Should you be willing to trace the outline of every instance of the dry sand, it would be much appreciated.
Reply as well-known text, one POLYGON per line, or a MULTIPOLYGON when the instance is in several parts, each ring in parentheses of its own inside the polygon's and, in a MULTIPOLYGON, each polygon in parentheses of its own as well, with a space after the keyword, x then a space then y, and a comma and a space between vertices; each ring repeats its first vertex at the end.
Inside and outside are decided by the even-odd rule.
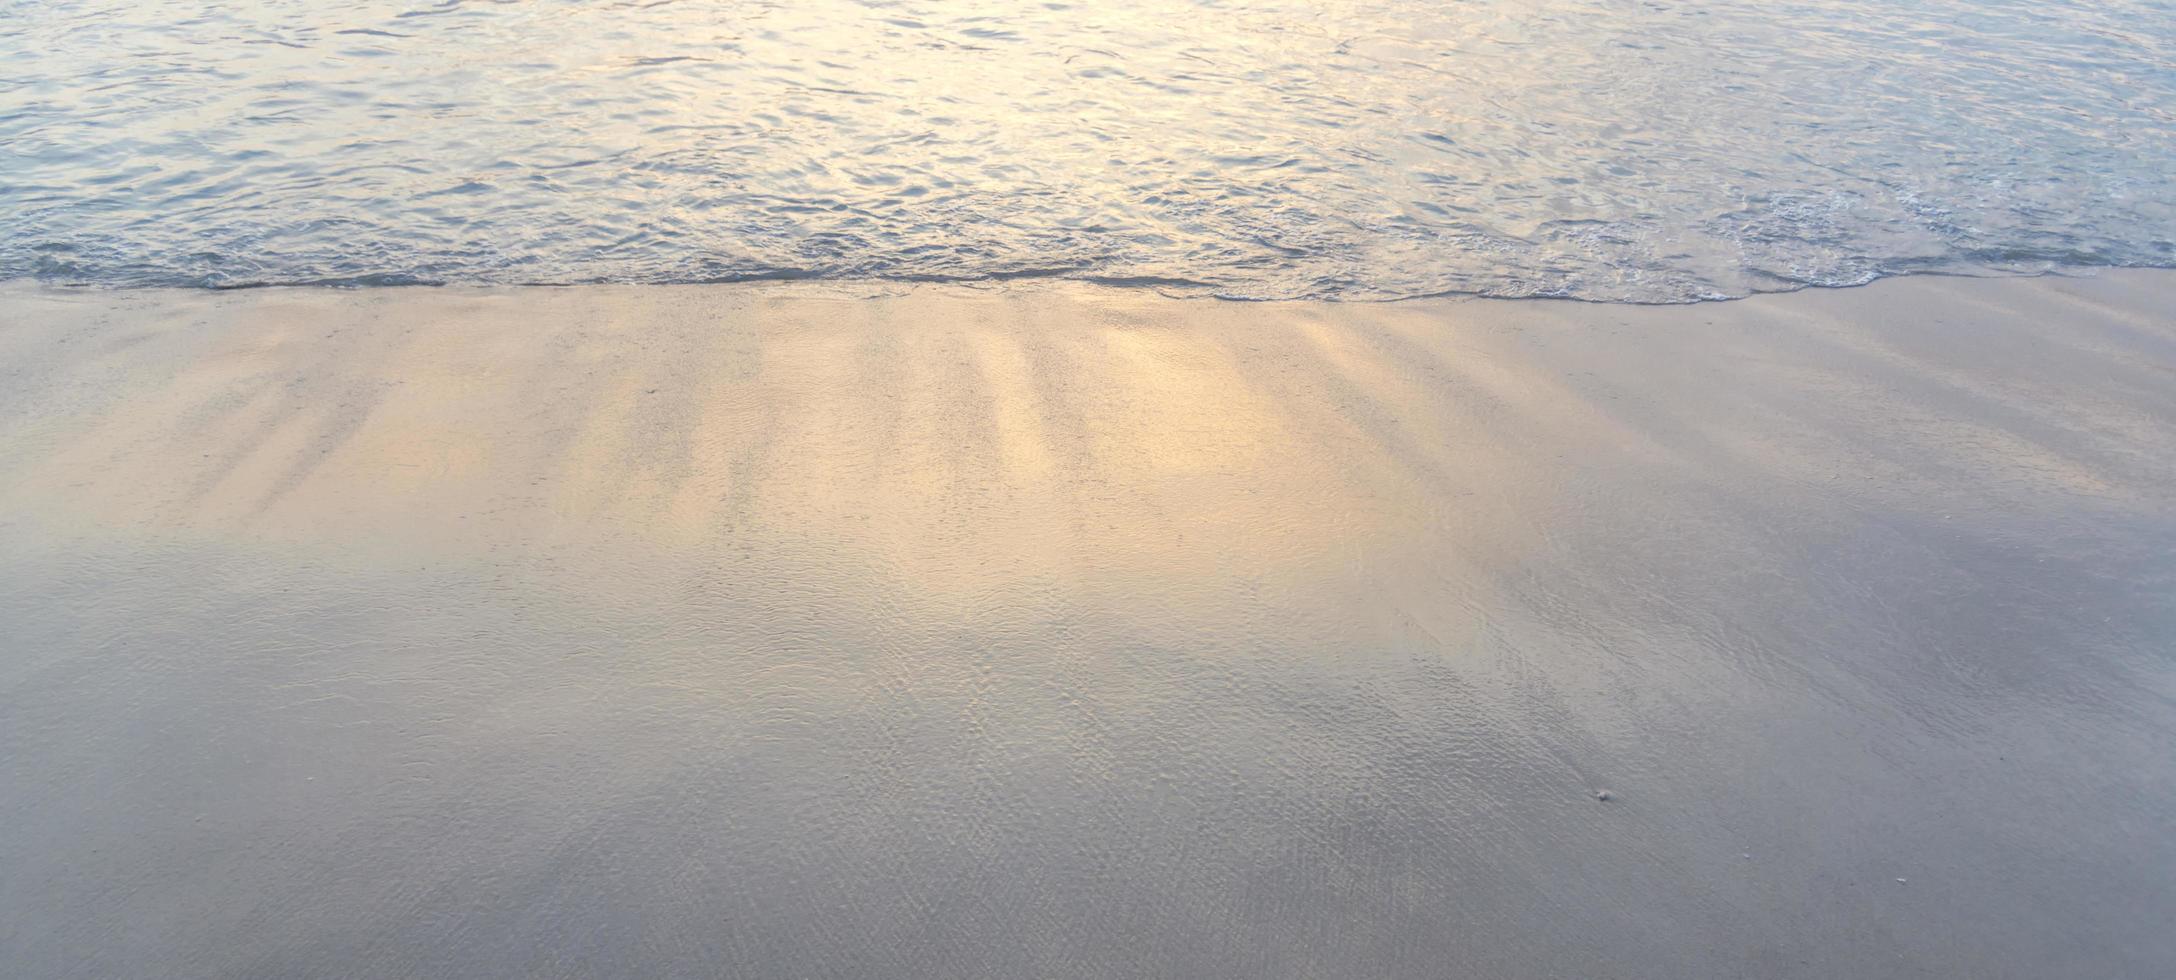
POLYGON ((8 977, 2170 977, 2176 959, 2176 273, 2126 271, 2090 279, 1916 280, 1682 308, 1454 300, 1390 305, 1218 304, 1086 288, 711 287, 0 293, 0 950, 8 977))

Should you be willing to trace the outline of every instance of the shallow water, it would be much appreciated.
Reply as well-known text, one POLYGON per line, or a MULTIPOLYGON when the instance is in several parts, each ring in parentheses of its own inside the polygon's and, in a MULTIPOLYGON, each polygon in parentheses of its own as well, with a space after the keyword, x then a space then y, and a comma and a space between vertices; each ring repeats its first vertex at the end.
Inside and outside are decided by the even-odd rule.
POLYGON ((105 284, 662 281, 792 278, 983 279, 1056 275, 1224 296, 1386 298, 1450 292, 1675 302, 1916 271, 2032 270, 2055 264, 2176 264, 2176 9, 2166 2, 1686 3, 1390 2, 1062 3, 325 2, 167 3, 0 3, 0 276, 105 284))

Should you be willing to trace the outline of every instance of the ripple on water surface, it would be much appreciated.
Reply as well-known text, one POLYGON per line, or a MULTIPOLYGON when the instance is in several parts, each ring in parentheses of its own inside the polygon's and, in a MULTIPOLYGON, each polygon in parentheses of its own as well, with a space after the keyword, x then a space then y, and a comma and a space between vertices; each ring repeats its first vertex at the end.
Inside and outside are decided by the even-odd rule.
POLYGON ((2033 269, 2058 264, 2176 265, 2176 14, 2165 2, 1691 3, 1152 1, 1119 5, 1054 2, 479 2, 34 3, 0 2, 0 276, 109 284, 672 281, 796 278, 980 279, 1060 276, 1238 297, 1392 298, 1450 292, 1672 302, 1907 272, 2033 269))

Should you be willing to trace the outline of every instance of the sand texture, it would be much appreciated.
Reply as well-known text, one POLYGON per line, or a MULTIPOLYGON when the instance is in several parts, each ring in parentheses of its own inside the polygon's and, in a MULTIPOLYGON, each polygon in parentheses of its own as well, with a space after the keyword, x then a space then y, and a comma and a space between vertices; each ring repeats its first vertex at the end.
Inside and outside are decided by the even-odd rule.
POLYGON ((1497 300, 1335 305, 1180 302, 1135 289, 744 286, 198 291, 0 290, 0 971, 13 978, 270 977, 2168 977, 2176 971, 2176 272, 2115 272, 2088 279, 1919 279, 1681 308, 1497 300))

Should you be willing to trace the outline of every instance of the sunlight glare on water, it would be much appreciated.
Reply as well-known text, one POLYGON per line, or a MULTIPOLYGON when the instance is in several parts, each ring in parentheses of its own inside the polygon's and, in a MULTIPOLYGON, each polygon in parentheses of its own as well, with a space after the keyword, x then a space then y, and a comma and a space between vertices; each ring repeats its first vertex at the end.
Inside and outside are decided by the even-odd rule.
POLYGON ((462 2, 0 2, 0 276, 95 284, 679 282, 777 278, 956 280, 1056 277, 1148 285, 1191 296, 1382 299, 1448 293, 1680 302, 1918 271, 2029 271, 2056 265, 2176 265, 2176 8, 2161 0, 1751 3, 1320 0, 1072 2, 462 2))

